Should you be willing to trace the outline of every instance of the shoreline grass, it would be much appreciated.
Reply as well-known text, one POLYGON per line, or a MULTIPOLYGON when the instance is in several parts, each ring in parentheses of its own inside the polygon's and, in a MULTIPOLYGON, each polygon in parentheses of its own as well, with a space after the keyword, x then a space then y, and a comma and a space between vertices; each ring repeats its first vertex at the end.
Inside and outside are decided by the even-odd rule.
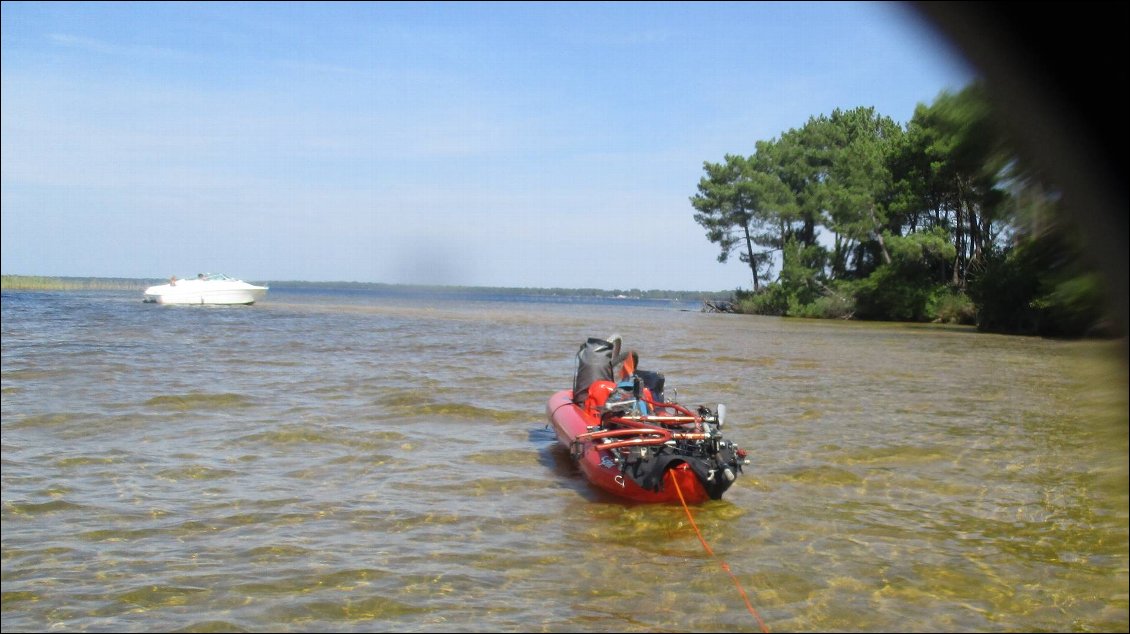
POLYGON ((148 280, 121 278, 92 278, 9 275, 1 275, 0 280, 0 290, 9 291, 20 290, 43 291, 107 290, 119 290, 124 291, 141 290, 155 283, 148 280))

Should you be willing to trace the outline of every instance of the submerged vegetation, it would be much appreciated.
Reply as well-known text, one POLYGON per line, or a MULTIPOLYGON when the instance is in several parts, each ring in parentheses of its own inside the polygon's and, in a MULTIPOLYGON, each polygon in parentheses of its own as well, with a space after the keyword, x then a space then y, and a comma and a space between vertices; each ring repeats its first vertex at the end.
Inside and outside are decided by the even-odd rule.
POLYGON ((772 140, 757 142, 752 156, 726 155, 721 163, 706 162, 697 193, 689 199, 709 240, 720 246, 719 261, 724 262, 734 253, 751 269, 752 291, 736 290, 735 303, 739 312, 786 316, 974 324, 983 331, 1060 336, 1114 334, 1100 278, 1083 260, 1087 250, 1054 184, 1019 158, 994 118, 984 86, 976 82, 956 94, 944 93, 931 105, 920 104, 905 128, 868 107, 818 116, 772 140))

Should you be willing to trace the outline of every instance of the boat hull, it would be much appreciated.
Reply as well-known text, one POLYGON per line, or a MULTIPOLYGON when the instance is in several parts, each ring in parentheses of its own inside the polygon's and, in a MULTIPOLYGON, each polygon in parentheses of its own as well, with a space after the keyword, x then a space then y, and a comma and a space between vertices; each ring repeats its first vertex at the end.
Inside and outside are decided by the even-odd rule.
POLYGON ((587 442, 577 443, 577 437, 596 430, 598 421, 587 416, 572 400, 572 390, 563 390, 554 394, 546 404, 547 418, 554 428, 558 443, 571 453, 580 471, 592 485, 615 496, 636 502, 649 503, 675 503, 700 504, 710 499, 709 492, 686 462, 673 463, 664 473, 658 490, 646 489, 622 473, 611 451, 600 449, 598 444, 587 442))
POLYGON ((267 293, 269 287, 257 286, 240 281, 225 281, 221 282, 194 280, 186 280, 171 284, 167 284, 149 287, 144 291, 143 300, 148 303, 183 305, 249 305, 261 300, 267 293))

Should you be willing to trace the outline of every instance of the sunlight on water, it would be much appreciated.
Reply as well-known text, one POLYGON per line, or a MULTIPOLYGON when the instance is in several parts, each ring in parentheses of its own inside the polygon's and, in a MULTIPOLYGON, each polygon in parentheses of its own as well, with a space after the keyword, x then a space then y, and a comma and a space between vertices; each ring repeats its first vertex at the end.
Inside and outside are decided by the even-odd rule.
POLYGON ((704 313, 658 304, 581 304, 288 294, 283 288, 261 305, 221 310, 154 306, 112 292, 3 295, 3 591, 3 631, 376 631, 756 631, 758 626, 728 574, 728 566, 771 631, 1127 631, 1127 375, 1114 343, 1053 341, 977 334, 969 329, 787 320, 704 313), (695 524, 717 556, 706 553, 682 507, 621 504, 588 485, 546 427, 544 404, 552 392, 571 385, 574 352, 586 336, 621 332, 645 369, 662 370, 683 404, 728 404, 727 436, 749 451, 751 463, 725 498, 692 509, 695 524))

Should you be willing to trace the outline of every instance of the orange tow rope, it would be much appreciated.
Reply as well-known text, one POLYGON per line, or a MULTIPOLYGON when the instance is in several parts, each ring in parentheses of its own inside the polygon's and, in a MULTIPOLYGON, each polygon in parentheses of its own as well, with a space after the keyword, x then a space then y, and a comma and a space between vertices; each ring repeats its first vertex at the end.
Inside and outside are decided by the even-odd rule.
MULTIPOLYGON (((723 560, 719 559, 722 567, 730 577, 734 583, 743 599, 748 610, 758 623, 762 632, 768 634, 769 630, 755 608, 753 607, 740 583, 736 577, 732 572, 728 564, 723 560)), ((708 544, 694 521, 693 517, 680 489, 677 478, 671 476, 670 481, 674 484, 677 493, 692 527, 706 551, 711 557, 718 558, 708 544)))

